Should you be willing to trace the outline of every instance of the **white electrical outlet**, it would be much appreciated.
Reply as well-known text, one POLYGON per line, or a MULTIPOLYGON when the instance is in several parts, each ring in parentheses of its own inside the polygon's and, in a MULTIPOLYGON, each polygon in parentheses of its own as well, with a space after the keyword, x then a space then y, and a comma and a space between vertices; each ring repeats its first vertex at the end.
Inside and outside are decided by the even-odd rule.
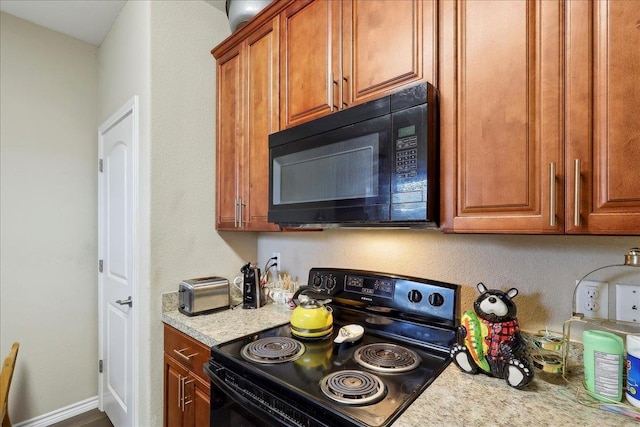
POLYGON ((583 313, 585 317, 594 318, 600 318, 604 319, 608 318, 608 282, 594 281, 583 280, 576 291, 576 312, 583 313))
POLYGON ((624 321, 640 323, 640 285, 633 285, 616 283, 616 319, 624 321))
POLYGON ((274 262, 276 263, 275 270, 278 272, 280 272, 282 268, 281 263, 281 258, 280 253, 278 253, 274 252, 273 254, 272 252, 272 262, 274 262))

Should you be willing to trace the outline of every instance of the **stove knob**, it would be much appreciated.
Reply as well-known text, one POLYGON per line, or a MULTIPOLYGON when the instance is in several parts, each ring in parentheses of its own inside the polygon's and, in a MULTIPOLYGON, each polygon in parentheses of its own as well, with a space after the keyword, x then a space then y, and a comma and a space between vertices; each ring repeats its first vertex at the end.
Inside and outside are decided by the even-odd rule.
POLYGON ((433 306, 440 306, 444 304, 444 297, 439 293, 433 293, 429 295, 428 299, 429 303, 433 306))
POLYGON ((422 299, 422 293, 417 290, 411 290, 408 294, 408 298, 410 302, 415 303, 419 303, 422 299))
POLYGON ((318 288, 321 286, 322 282, 322 277, 320 274, 316 273, 315 273, 312 279, 312 283, 313 287, 318 288))
POLYGON ((329 276, 326 280, 326 288, 329 290, 331 290, 335 288, 336 284, 336 278, 331 275, 329 275, 329 276))

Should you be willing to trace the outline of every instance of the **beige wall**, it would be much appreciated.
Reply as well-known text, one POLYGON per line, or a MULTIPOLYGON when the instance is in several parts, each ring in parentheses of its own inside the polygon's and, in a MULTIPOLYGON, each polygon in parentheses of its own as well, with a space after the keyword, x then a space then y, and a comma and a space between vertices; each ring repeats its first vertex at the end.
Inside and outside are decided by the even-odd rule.
POLYGON ((141 178, 139 231, 140 255, 137 341, 137 425, 158 426, 162 425, 163 343, 161 315, 161 293, 177 290, 180 280, 208 275, 235 276, 244 261, 256 259, 256 235, 237 233, 218 234, 215 230, 215 126, 214 122, 215 78, 215 63, 209 51, 229 34, 229 26, 225 14, 202 1, 179 1, 145 2, 138 1, 127 3, 100 49, 100 118, 104 120, 136 93, 140 100, 140 164, 141 178))
POLYGON ((125 5, 101 46, 99 53, 99 115, 101 124, 136 94, 138 98, 139 136, 139 161, 138 165, 139 183, 137 230, 136 236, 139 252, 136 262, 137 286, 134 295, 135 300, 134 329, 137 356, 134 361, 135 377, 134 383, 135 391, 135 417, 137 425, 147 425, 151 409, 149 390, 150 375, 149 371, 150 345, 149 316, 152 309, 149 281, 149 228, 150 120, 150 3, 146 1, 129 1, 125 5))
POLYGON ((1 354, 7 353, 13 340, 23 343, 12 389, 12 421, 28 420, 98 395, 96 364, 98 351, 96 256, 97 252, 97 182, 96 177, 97 127, 136 94, 139 98, 140 142, 140 194, 138 280, 136 333, 137 357, 136 426, 160 426, 162 422, 162 352, 161 293, 176 290, 180 279, 208 275, 236 276, 243 262, 256 259, 256 233, 216 233, 214 226, 215 204, 215 129, 214 118, 215 62, 209 51, 230 33, 225 14, 202 1, 127 2, 100 49, 2 13, 2 187, 1 354))
POLYGON ((149 366, 152 425, 161 426, 162 414, 162 331, 160 293, 176 290, 181 279, 214 275, 232 278, 237 274, 244 261, 254 260, 257 252, 256 235, 252 233, 217 233, 215 229, 215 62, 209 51, 231 33, 226 15, 203 1, 163 1, 151 3, 151 170, 150 188, 151 296, 150 328, 151 356, 149 366))
POLYGON ((14 423, 96 396, 97 392, 97 267, 97 150, 98 48, 1 12, 0 19, 0 131, 1 191, 0 233, 1 247, 0 284, 0 355, 4 359, 13 341, 19 341, 21 345, 11 391, 10 412, 14 423))
MULTIPOLYGON (((462 309, 472 309, 472 302, 477 296, 476 284, 481 281, 490 288, 507 289, 515 286, 521 293, 513 300, 517 303, 519 322, 524 330, 535 331, 547 327, 562 332, 562 323, 571 316, 573 291, 577 280, 595 268, 611 264, 621 264, 628 249, 640 246, 639 237, 554 236, 449 235, 434 231, 388 230, 333 230, 318 232, 275 234, 262 233, 259 238, 258 253, 262 264, 274 252, 281 253, 283 271, 298 277, 302 281, 306 281, 309 269, 313 267, 331 267, 354 268, 423 277, 463 285, 462 309)), ((595 280, 640 284, 640 269, 626 267, 606 269, 589 277, 595 280)))

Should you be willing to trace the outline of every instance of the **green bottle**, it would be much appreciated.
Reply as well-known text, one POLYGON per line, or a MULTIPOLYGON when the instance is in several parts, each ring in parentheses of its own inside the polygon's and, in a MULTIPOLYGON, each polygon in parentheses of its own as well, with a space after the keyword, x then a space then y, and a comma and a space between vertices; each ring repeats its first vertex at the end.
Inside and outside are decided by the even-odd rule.
POLYGON ((624 344, 622 338, 612 333, 598 330, 584 330, 583 335, 585 384, 587 389, 594 398, 604 401, 622 401, 623 384, 624 344))

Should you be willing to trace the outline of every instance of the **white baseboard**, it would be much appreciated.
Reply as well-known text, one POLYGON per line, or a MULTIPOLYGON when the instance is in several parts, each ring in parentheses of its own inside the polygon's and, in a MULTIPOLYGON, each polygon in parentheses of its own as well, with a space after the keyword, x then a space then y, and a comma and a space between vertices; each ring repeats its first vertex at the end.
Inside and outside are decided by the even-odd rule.
POLYGON ((15 424, 14 427, 46 427, 89 411, 98 408, 98 395, 87 399, 34 418, 15 424))

